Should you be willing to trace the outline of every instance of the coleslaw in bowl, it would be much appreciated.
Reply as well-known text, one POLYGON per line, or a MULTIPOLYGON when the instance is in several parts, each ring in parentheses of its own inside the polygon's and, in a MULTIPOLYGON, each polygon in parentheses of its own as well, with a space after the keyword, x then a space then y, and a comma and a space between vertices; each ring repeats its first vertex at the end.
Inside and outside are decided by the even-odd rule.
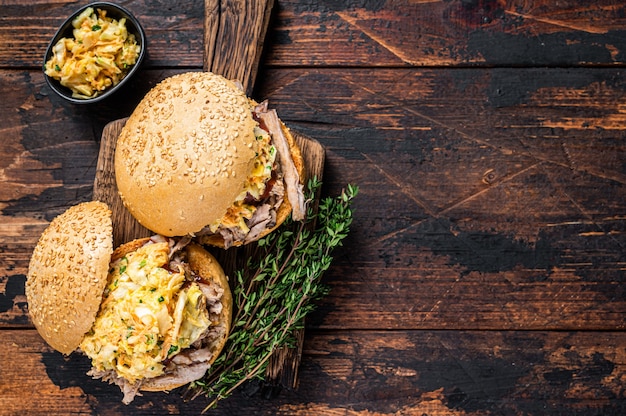
POLYGON ((60 27, 47 48, 43 68, 45 78, 51 89, 67 100, 76 103, 88 103, 99 102, 112 94, 124 85, 127 80, 137 71, 145 55, 145 34, 140 24, 129 11, 118 5, 106 2, 96 2, 84 6, 71 15, 60 27))

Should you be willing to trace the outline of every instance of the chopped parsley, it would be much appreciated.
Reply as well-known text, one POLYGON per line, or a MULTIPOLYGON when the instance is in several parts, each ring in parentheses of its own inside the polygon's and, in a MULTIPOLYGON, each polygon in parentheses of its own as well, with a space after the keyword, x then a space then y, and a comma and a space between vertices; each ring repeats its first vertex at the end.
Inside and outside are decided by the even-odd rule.
POLYGON ((127 264, 120 265, 119 272, 119 274, 123 274, 125 273, 127 268, 128 260, 126 256, 124 256, 121 260, 125 262, 127 264))
POLYGON ((167 356, 168 355, 169 356, 178 351, 179 347, 175 345, 173 345, 169 348, 167 356))

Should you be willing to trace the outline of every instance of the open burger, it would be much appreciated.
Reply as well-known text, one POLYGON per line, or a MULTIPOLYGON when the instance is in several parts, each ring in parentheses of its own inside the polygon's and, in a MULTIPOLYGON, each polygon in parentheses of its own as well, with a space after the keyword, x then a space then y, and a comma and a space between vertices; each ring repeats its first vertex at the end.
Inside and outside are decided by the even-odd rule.
POLYGON ((117 140, 115 156, 115 171, 117 186, 124 205, 143 226, 156 233, 167 236, 193 235, 202 243, 228 248, 258 240, 276 228, 291 214, 294 220, 303 220, 307 211, 303 192, 304 164, 300 150, 290 132, 266 102, 258 103, 247 97, 238 84, 210 72, 188 72, 167 78, 155 86, 142 100, 127 121, 117 140))
POLYGON ((174 239, 158 235, 129 242, 113 250, 111 213, 105 203, 93 201, 73 206, 53 220, 38 241, 30 261, 26 285, 26 293, 31 317, 39 333, 50 346, 64 354, 79 350, 91 359, 92 366, 89 375, 118 385, 124 394, 123 402, 128 403, 141 391, 167 391, 202 378, 224 346, 231 326, 232 297, 224 271, 212 255, 186 238, 174 239))

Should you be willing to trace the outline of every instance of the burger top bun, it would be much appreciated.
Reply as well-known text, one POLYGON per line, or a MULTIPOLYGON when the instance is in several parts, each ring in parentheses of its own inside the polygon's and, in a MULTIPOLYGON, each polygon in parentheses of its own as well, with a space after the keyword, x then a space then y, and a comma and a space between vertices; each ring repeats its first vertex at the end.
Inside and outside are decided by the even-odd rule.
POLYGON ((169 77, 158 84, 143 98, 126 123, 118 138, 115 156, 115 171, 118 190, 126 207, 141 224, 152 231, 167 236, 180 236, 196 233, 208 224, 222 217, 243 188, 243 182, 252 168, 256 150, 254 131, 255 122, 252 116, 250 101, 237 85, 221 76, 207 72, 190 72, 169 77))
POLYGON ((29 313, 39 333, 49 345, 64 354, 69 354, 78 347, 85 333, 92 327, 99 309, 103 291, 106 285, 109 263, 113 250, 111 213, 106 204, 95 201, 74 205, 54 219, 42 234, 31 256, 26 283, 26 293, 29 303, 29 313))

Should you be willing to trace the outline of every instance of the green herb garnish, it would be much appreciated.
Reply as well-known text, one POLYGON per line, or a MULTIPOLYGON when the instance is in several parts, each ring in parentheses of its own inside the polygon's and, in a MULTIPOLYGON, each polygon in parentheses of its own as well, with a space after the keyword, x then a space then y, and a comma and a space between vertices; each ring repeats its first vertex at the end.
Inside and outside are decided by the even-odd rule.
POLYGON ((119 273, 120 275, 125 273, 127 268, 128 263, 128 259, 125 255, 124 257, 122 257, 121 261, 123 261, 127 264, 121 264, 119 268, 119 273))
MULTIPOLYGON (((314 214, 309 204, 305 221, 295 222, 289 218, 280 229, 259 240, 256 253, 244 268, 235 272, 236 286, 233 293, 235 306, 231 332, 224 350, 204 378, 190 384, 189 389, 192 399, 203 394, 212 399, 205 411, 216 405, 218 401, 230 396, 239 386, 252 379, 263 379, 271 356, 279 348, 296 346, 296 330, 304 328, 303 318, 316 307, 315 302, 328 293, 328 287, 320 282, 323 273, 331 266, 332 252, 347 237, 352 220, 351 202, 358 192, 358 187, 349 185, 337 198, 326 198, 320 201, 318 213, 314 214)), ((307 196, 311 202, 321 186, 321 182, 314 178, 307 185, 307 196)))
POLYGON ((91 31, 97 31, 101 29, 102 28, 101 26, 96 24, 97 25, 93 25, 91 29, 93 30, 91 31))

